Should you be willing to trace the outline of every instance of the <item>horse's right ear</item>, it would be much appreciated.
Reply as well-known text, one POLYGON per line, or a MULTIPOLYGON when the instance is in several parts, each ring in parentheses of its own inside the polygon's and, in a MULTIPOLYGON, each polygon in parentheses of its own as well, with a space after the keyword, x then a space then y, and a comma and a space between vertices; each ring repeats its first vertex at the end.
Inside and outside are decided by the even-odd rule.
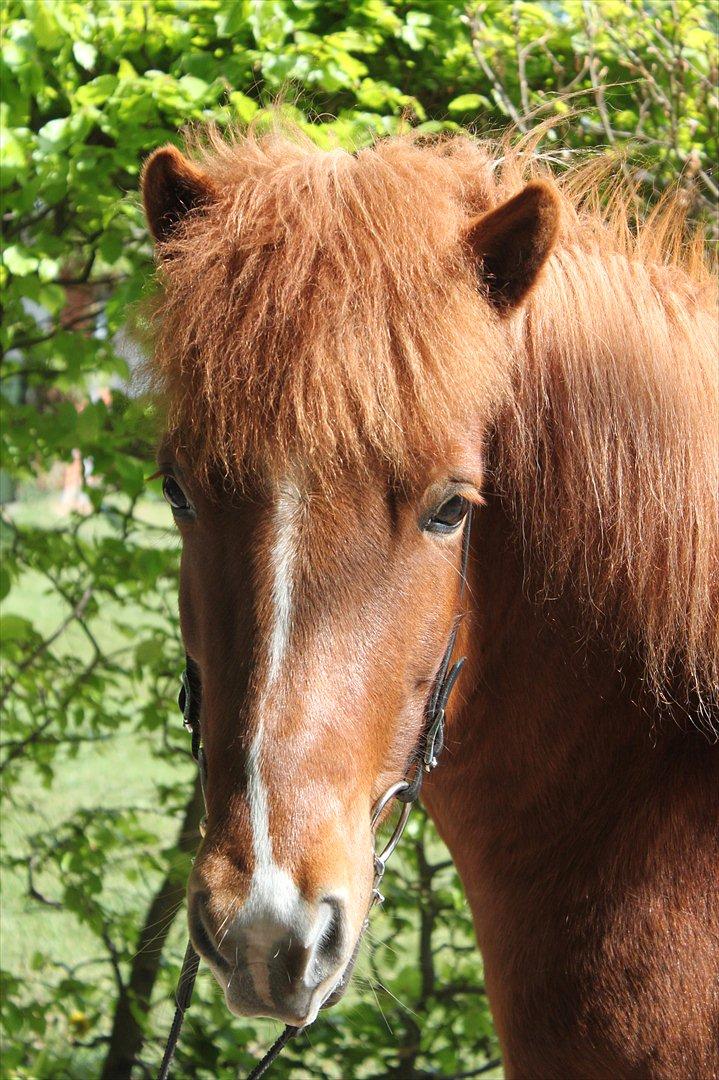
POLYGON ((209 177, 171 144, 157 150, 148 158, 143 168, 141 184, 145 212, 151 233, 157 242, 162 243, 170 239, 173 230, 187 213, 207 205, 215 200, 217 192, 209 177))

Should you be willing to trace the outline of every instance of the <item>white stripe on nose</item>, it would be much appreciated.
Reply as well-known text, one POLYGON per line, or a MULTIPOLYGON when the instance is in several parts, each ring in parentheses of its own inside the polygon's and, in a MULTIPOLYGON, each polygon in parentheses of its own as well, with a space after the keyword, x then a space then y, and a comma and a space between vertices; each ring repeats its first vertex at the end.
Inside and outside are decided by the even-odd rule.
MULTIPOLYGON (((273 544, 270 556, 273 577, 272 588, 273 623, 269 639, 267 679, 259 699, 256 719, 257 725, 247 757, 246 768, 247 793, 253 842, 254 870, 249 894, 239 914, 238 924, 246 927, 258 951, 264 952, 273 945, 273 939, 293 931, 301 942, 311 935, 316 915, 301 895, 292 877, 275 863, 269 827, 269 811, 267 791, 262 776, 264 722, 270 696, 279 678, 291 630, 292 614, 293 578, 297 553, 297 528, 301 494, 288 480, 279 485, 273 516, 273 544)), ((261 964, 252 969, 257 991, 263 999, 269 1000, 269 988, 267 984, 268 974, 261 964)))
POLYGON ((297 527, 302 497, 299 489, 290 482, 284 480, 279 487, 273 516, 274 542, 270 557, 273 573, 272 597, 274 610, 274 618, 269 647, 269 665, 267 689, 275 682, 280 671, 291 629, 291 609, 293 590, 293 577, 297 555, 297 527))

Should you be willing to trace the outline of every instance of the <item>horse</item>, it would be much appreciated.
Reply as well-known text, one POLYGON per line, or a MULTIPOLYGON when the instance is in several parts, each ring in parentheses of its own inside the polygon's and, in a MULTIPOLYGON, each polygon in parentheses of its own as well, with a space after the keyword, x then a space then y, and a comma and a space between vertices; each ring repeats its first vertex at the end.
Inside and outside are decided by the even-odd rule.
POLYGON ((716 294, 701 239, 684 225, 680 193, 638 221, 633 194, 590 161, 557 173, 527 141, 398 135, 355 151, 318 149, 306 135, 278 128, 223 135, 211 129, 155 151, 143 167, 142 190, 161 283, 153 304, 150 373, 165 424, 157 462, 182 541, 179 604, 183 641, 201 679, 208 822, 187 888, 190 938, 218 981, 232 1013, 306 1025, 346 987, 371 898, 373 875, 371 812, 380 794, 408 774, 450 634, 467 658, 447 711, 444 758, 425 784, 423 799, 455 862, 469 900, 507 1077, 707 1077, 719 1075, 719 850, 717 430, 716 294), (464 592, 460 548, 473 510, 464 592))

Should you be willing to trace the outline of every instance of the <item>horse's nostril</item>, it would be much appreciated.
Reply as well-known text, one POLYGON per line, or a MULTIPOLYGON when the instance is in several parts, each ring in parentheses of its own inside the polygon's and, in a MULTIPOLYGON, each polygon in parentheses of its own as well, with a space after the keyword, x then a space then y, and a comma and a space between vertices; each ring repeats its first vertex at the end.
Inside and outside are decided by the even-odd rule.
POLYGON ((313 933, 303 941, 295 934, 288 932, 270 953, 267 963, 272 976, 273 996, 281 996, 291 990, 311 986, 323 981, 341 959, 344 936, 342 902, 334 898, 325 898, 319 905, 313 933))
POLYGON ((268 959, 268 965, 270 969, 276 968, 280 970, 281 976, 281 981, 285 986, 300 983, 305 975, 308 963, 308 950, 295 939, 290 936, 282 943, 277 946, 276 950, 268 959))
POLYGON ((229 965, 223 957, 215 943, 214 936, 210 928, 211 923, 207 913, 207 895, 200 892, 193 895, 189 908, 189 920, 191 936, 195 946, 201 955, 221 969, 228 969, 229 965))
POLYGON ((323 903, 330 907, 331 913, 329 921, 323 932, 319 947, 324 957, 330 960, 339 960, 342 953, 344 935, 343 928, 344 921, 343 908, 343 902, 334 897, 325 897, 323 903))

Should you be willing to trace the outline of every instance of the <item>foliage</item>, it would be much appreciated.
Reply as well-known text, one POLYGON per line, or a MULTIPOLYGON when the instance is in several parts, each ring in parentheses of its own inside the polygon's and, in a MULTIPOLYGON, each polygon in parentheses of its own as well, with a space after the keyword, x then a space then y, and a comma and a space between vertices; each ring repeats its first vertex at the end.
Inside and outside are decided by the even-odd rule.
MULTIPOLYGON (((6 879, 21 881, 25 907, 70 920, 71 937, 3 975, 4 1071, 9 1076, 98 1076, 122 1002, 142 1038, 135 1075, 152 1074, 182 952, 180 919, 172 926, 193 845, 193 771, 173 701, 182 658, 176 621, 177 547, 158 512, 156 487, 144 480, 151 468, 154 421, 150 407, 128 389, 134 354, 125 333, 129 310, 148 290, 153 258, 135 191, 143 157, 190 120, 242 125, 265 116, 267 103, 281 92, 282 109, 322 144, 354 146, 411 124, 428 133, 470 124, 494 131, 513 121, 521 131, 549 117, 542 148, 561 167, 575 151, 595 147, 640 164, 648 199, 679 178, 695 215, 709 214, 719 194, 710 169, 717 156, 716 10, 699 0, 488 0, 482 2, 365 0, 6 0, 3 9, 1 133, 4 313, 2 327, 3 485, 22 496, 36 494, 74 450, 93 468, 86 514, 54 519, 47 498, 34 517, 13 501, 5 509, 0 533, 4 724, 0 770, 17 822, 3 856, 6 879), (126 800, 82 787, 59 818, 53 801, 63 780, 79 767, 106 768, 106 750, 127 787, 126 800), (137 991, 138 951, 158 973, 149 1013, 137 991), (140 797, 131 776, 144 769, 140 797)), ((365 962, 375 995, 364 986, 286 1053, 275 1075, 445 1076, 492 1069, 497 1053, 463 894, 426 820, 416 821, 365 962)), ((266 1026, 232 1021, 209 982, 202 981, 178 1061, 188 1076, 229 1076, 270 1040, 266 1026)))

